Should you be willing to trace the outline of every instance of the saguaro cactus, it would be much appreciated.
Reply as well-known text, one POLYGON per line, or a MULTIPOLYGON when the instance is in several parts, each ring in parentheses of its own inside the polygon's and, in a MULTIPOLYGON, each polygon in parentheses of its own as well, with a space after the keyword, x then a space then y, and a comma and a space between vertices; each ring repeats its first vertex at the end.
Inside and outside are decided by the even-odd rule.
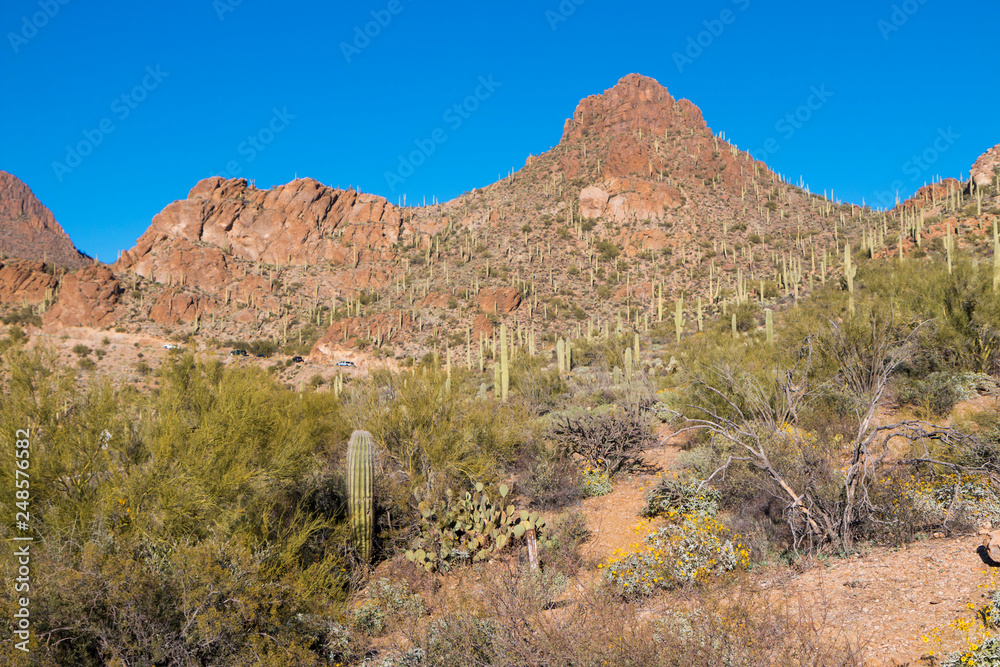
POLYGON ((947 256, 947 263, 949 275, 953 274, 953 261, 954 241, 954 237, 952 236, 951 225, 947 224, 945 243, 944 242, 947 256))
POLYGON ((852 265, 851 257, 850 244, 845 242, 845 252, 844 271, 847 282, 849 295, 849 313, 853 316, 855 313, 854 290, 854 278, 857 273, 857 268, 852 265))
POLYGON ((506 324, 500 324, 501 352, 501 400, 506 402, 508 398, 509 386, 509 358, 507 337, 506 324))
MULTIPOLYGON (((993 291, 996 292, 1000 291, 1000 231, 999 233, 997 223, 994 219, 993 226, 994 248, 993 271, 993 291)), ((998 174, 998 178, 1000 178, 1000 174, 998 174)))
POLYGON ((677 343, 679 343, 681 338, 686 321, 683 311, 683 298, 678 298, 675 303, 675 334, 677 343))
POLYGON ((346 471, 349 515, 354 543, 360 557, 365 561, 370 561, 372 553, 374 517, 373 487, 374 451, 371 434, 365 431, 353 431, 348 447, 346 471))

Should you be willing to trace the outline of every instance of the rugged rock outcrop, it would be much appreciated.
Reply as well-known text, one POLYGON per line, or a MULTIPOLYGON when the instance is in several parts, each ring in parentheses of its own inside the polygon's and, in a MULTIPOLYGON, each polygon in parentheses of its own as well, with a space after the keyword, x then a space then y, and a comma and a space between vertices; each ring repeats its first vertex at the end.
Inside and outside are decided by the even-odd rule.
POLYGON ((977 186, 987 186, 996 183, 997 179, 997 174, 1000 173, 1000 143, 980 156, 971 168, 971 175, 977 186))
MULTIPOLYGON (((232 260, 238 259, 278 266, 312 266, 326 261, 333 267, 356 267, 363 263, 394 258, 393 246, 408 234, 400 209, 378 196, 329 188, 312 179, 299 179, 270 190, 258 190, 248 185, 245 179, 226 180, 214 176, 200 182, 191 190, 187 199, 172 203, 154 217, 151 226, 132 249, 125 252, 115 265, 117 270, 132 270, 144 277, 168 284, 180 282, 209 293, 217 293, 233 279, 232 260)), ((367 275, 366 284, 378 283, 380 279, 367 275)))
POLYGON ((25 183, 11 174, 0 170, 0 253, 6 256, 39 261, 71 268, 78 268, 90 263, 74 246, 67 234, 55 220, 52 212, 38 200, 25 183))
POLYGON ((206 304, 204 299, 192 294, 175 290, 168 290, 161 294, 154 304, 149 309, 148 318, 159 324, 170 324, 170 325, 193 322, 211 312, 212 308, 211 304, 206 304))
POLYGON ((43 320, 46 325, 65 326, 88 326, 105 327, 113 325, 116 318, 116 308, 123 290, 114 275, 108 267, 101 265, 93 265, 64 276, 60 283, 58 299, 55 305, 45 313, 43 320))
POLYGON ((58 282, 57 278, 48 271, 45 263, 17 260, 8 260, 0 263, 0 304, 23 304, 36 305, 48 299, 53 298, 58 282))
POLYGON ((484 313, 507 314, 512 313, 520 307, 522 300, 522 296, 516 289, 505 287, 492 289, 490 288, 484 288, 479 291, 477 298, 477 302, 484 313))
POLYGON ((572 141, 590 136, 626 137, 635 132, 641 131, 662 136, 666 133, 683 128, 692 131, 705 131, 706 124, 700 110, 688 100, 676 101, 663 86, 653 79, 637 74, 629 74, 621 79, 615 86, 600 95, 589 96, 580 102, 571 119, 566 120, 562 141, 572 141))
POLYGON ((584 219, 602 218, 609 219, 617 223, 630 222, 638 220, 659 220, 664 218, 667 211, 681 206, 682 198, 678 189, 664 184, 639 179, 614 177, 596 185, 585 188, 580 193, 580 213, 584 219))
POLYGON ((914 208, 918 209, 939 204, 944 201, 955 192, 961 192, 965 188, 967 184, 961 182, 954 178, 947 178, 938 183, 930 184, 922 187, 915 192, 910 198, 905 201, 900 203, 900 208, 912 209, 914 208))
POLYGON ((490 339, 494 332, 494 328, 492 323, 488 317, 482 313, 476 315, 472 325, 472 337, 473 341, 478 341, 481 339, 490 339))

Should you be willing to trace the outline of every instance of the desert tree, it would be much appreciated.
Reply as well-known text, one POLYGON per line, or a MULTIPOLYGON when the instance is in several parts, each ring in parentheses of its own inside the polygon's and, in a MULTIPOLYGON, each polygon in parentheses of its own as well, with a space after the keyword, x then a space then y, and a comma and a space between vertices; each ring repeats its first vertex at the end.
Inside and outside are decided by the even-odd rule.
POLYGON ((896 323, 891 311, 872 309, 843 323, 828 321, 825 332, 808 336, 790 360, 763 374, 751 372, 747 365, 721 361, 691 372, 691 401, 674 412, 683 422, 683 430, 707 430, 724 454, 720 464, 702 484, 727 475, 734 463, 744 463, 764 476, 784 503, 784 514, 796 549, 808 545, 810 549, 826 544, 848 549, 866 523, 882 521, 885 513, 872 491, 881 476, 900 467, 948 466, 967 471, 992 472, 983 467, 962 467, 935 458, 929 443, 938 441, 961 446, 967 438, 954 430, 918 420, 884 421, 878 410, 884 404, 891 377, 911 355, 920 325, 905 327, 896 323), (837 392, 851 408, 851 436, 821 443, 800 424, 803 413, 822 395, 837 392), (825 447, 830 462, 824 475, 810 462, 805 450, 825 447), (903 451, 895 443, 903 440, 907 446, 903 451))

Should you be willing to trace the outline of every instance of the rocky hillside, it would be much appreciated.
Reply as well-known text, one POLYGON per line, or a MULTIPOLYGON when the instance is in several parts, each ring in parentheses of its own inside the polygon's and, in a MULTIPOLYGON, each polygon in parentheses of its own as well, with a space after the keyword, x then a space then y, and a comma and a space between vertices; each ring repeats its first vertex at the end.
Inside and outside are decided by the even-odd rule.
POLYGON ((54 218, 52 213, 36 198, 27 185, 11 174, 0 170, 0 254, 6 257, 39 261, 52 265, 70 268, 80 268, 90 261, 74 247, 69 237, 54 218))
MULTIPOLYGON (((673 338, 675 303, 680 298, 685 332, 697 331, 703 320, 749 300, 779 307, 807 294, 814 284, 837 277, 845 242, 850 242, 857 258, 917 248, 924 227, 973 216, 984 231, 998 194, 995 185, 979 184, 979 174, 993 173, 998 148, 983 156, 973 171, 976 182, 948 181, 930 186, 890 213, 837 203, 782 180, 764 164, 712 133, 694 103, 675 99, 655 80, 632 74, 602 94, 586 98, 566 122, 560 144, 498 182, 438 205, 400 208, 378 196, 329 188, 309 178, 259 191, 242 180, 205 179, 157 215, 141 239, 114 264, 58 281, 57 301, 44 318, 51 326, 84 324, 177 337, 196 335, 221 341, 261 339, 310 347, 315 361, 329 360, 349 352, 391 358, 422 355, 431 349, 454 348, 461 360, 477 355, 479 338, 487 338, 505 321, 525 344, 552 345, 557 335, 629 328, 673 338)), ((54 287, 34 281, 32 294, 54 287)))

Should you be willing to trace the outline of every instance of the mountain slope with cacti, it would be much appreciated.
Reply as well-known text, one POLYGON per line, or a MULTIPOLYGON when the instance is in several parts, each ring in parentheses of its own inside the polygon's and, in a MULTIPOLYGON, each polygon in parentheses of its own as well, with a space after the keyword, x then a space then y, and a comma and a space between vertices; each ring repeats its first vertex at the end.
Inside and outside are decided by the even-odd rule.
POLYGON ((775 309, 806 295, 818 284, 844 278, 846 245, 855 258, 966 248, 993 254, 987 235, 998 201, 996 184, 978 184, 991 163, 988 154, 981 158, 975 182, 946 181, 928 187, 888 213, 840 203, 790 183, 709 129, 696 105, 677 99, 653 79, 631 74, 603 93, 583 100, 566 124, 559 144, 492 185, 428 207, 398 207, 378 196, 329 188, 309 178, 262 191, 242 180, 206 179, 157 215, 137 245, 109 267, 5 299, 40 311, 57 306, 44 317, 47 325, 111 327, 178 339, 270 341, 277 346, 310 352, 312 361, 323 363, 345 357, 403 362, 436 350, 442 359, 451 348, 458 363, 474 364, 503 321, 523 344, 551 347, 560 336, 664 328, 661 339, 701 330, 707 317, 733 318, 733 310, 752 300, 775 309))

